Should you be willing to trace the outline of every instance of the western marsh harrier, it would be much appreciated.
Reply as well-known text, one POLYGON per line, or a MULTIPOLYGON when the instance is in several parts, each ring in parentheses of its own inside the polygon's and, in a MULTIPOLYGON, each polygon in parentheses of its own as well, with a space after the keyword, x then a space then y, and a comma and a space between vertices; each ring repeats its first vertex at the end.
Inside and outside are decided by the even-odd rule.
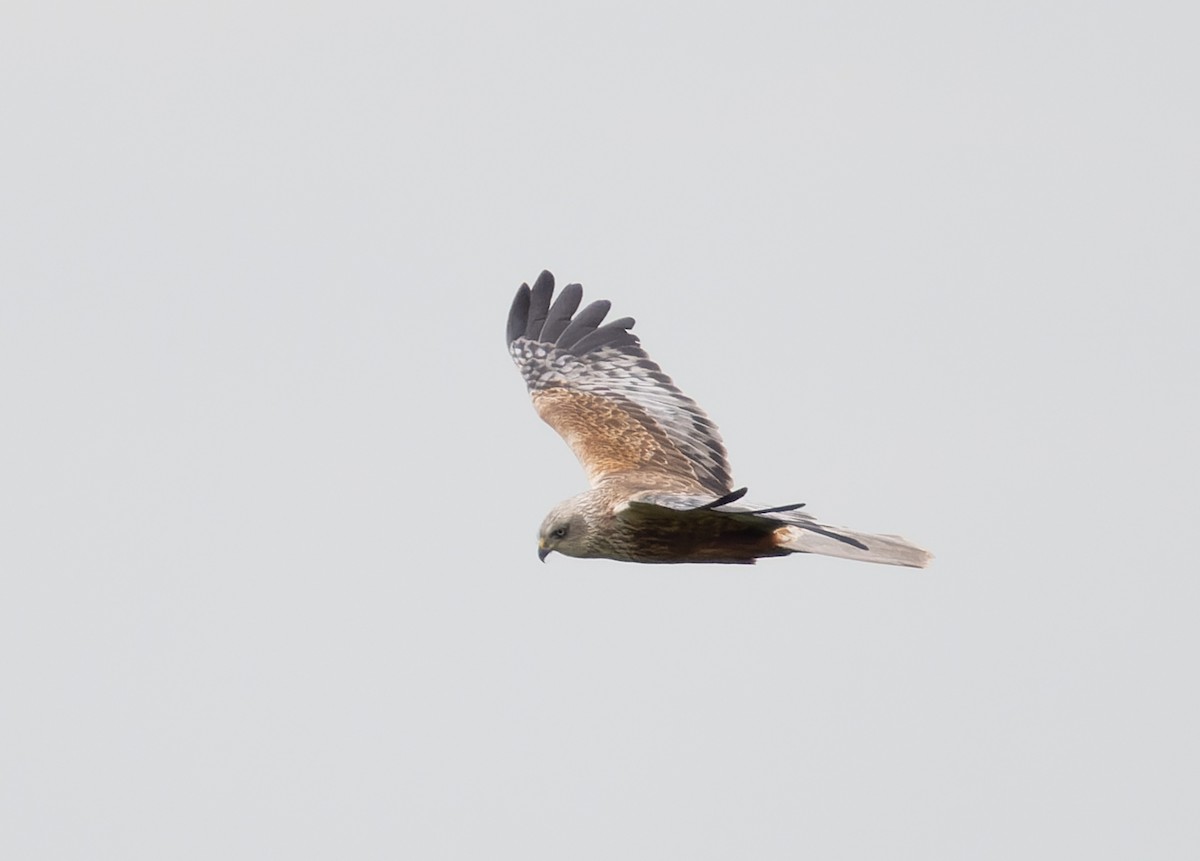
POLYGON ((586 472, 592 488, 555 506, 541 525, 537 552, 542 560, 553 550, 570 556, 648 563, 708 562, 754 564, 755 558, 810 553, 895 565, 925 567, 932 556, 899 536, 866 534, 824 524, 799 509, 803 504, 759 508, 740 502, 747 489, 733 487, 727 455, 716 426, 693 400, 682 393, 641 348, 638 338, 630 332, 635 320, 625 316, 602 325, 611 303, 597 300, 577 313, 583 292, 580 284, 565 285, 553 302, 554 278, 544 271, 532 287, 522 283, 513 301, 507 323, 507 342, 539 415, 567 442, 586 472))

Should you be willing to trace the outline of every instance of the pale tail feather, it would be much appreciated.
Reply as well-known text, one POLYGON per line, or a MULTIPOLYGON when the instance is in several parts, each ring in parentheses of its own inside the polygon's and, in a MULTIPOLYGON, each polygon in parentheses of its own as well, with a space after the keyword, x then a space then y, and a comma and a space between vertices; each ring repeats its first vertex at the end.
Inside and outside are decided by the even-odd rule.
POLYGON ((838 527, 813 524, 825 531, 851 539, 865 546, 865 550, 832 537, 797 526, 786 526, 776 532, 778 546, 797 552, 804 552, 863 561, 920 568, 926 567, 933 558, 930 553, 898 536, 866 534, 838 527))

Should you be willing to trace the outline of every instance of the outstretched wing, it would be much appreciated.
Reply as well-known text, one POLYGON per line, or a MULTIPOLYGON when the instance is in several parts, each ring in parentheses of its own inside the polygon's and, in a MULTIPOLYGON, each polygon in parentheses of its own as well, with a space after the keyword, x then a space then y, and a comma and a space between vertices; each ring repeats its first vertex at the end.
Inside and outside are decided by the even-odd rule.
POLYGON ((692 487, 722 495, 731 489, 731 476, 725 448, 715 425, 695 402, 683 394, 641 348, 638 338, 630 332, 635 320, 625 317, 601 325, 611 306, 607 300, 595 301, 577 313, 583 294, 579 284, 567 284, 551 304, 555 281, 550 272, 542 272, 532 288, 523 283, 515 296, 508 319, 507 338, 511 354, 524 378, 538 414, 563 437, 579 459, 593 487, 609 476, 625 473, 654 473, 658 483, 665 479, 680 489, 692 487))

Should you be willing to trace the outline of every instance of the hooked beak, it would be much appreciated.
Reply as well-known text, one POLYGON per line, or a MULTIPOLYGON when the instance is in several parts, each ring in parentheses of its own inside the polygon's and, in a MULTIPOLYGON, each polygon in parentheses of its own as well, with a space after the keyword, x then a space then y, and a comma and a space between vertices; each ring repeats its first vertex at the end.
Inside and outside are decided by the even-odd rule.
POLYGON ((546 558, 552 551, 551 549, 547 547, 539 540, 538 551, 538 557, 540 561, 544 563, 546 558))

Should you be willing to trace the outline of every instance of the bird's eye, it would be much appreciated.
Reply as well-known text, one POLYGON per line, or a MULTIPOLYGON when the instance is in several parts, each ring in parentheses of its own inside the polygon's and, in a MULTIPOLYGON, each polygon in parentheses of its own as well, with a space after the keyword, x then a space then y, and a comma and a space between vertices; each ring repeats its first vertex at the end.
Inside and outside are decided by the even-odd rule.
POLYGON ((564 527, 559 527, 553 530, 551 536, 557 539, 561 539, 565 537, 567 533, 567 529, 564 525, 564 527))

